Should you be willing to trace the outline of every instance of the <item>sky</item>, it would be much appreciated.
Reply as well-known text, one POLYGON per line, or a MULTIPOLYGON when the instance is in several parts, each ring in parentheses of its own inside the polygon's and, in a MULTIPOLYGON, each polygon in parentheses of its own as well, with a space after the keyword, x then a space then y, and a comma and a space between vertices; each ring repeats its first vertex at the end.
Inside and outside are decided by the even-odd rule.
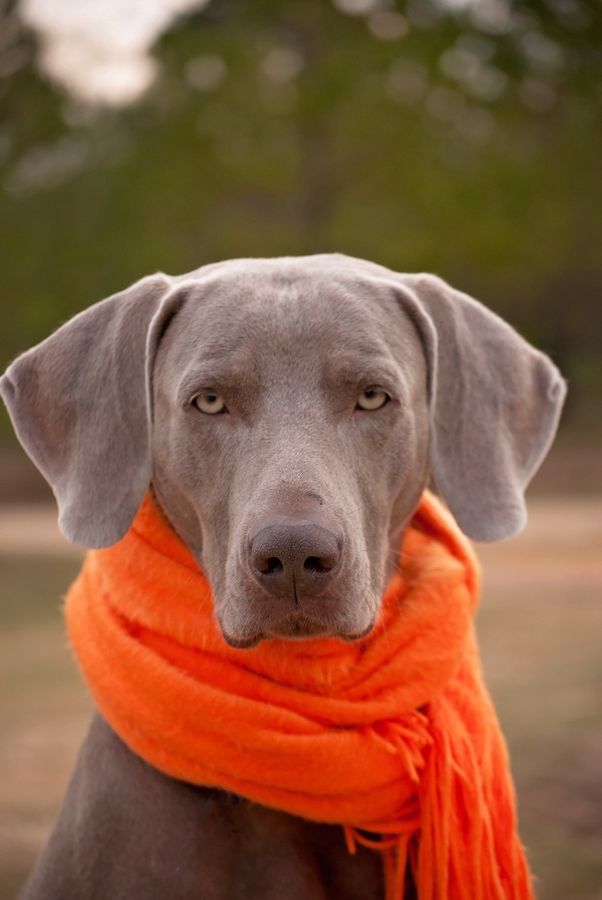
POLYGON ((78 99, 88 103, 113 106, 126 105, 138 99, 153 83, 157 72, 157 64, 150 50, 163 31, 179 16, 198 11, 207 5, 210 0, 21 0, 20 17, 37 34, 40 44, 38 63, 43 72, 78 99))

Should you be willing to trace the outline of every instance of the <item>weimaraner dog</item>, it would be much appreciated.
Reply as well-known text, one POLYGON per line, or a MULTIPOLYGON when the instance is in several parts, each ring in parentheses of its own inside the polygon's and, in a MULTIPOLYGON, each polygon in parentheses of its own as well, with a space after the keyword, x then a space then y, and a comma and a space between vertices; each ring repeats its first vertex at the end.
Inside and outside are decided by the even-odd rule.
MULTIPOLYGON (((468 537, 489 542, 515 534, 525 523, 524 489, 545 456, 556 430, 565 386, 553 363, 481 304, 432 275, 403 275, 368 262, 336 254, 294 258, 238 260, 208 265, 180 278, 156 274, 82 312, 9 366, 0 387, 21 443, 54 489, 65 537, 88 548, 112 545, 125 535, 149 486, 168 520, 201 564, 213 588, 216 615, 226 641, 243 649, 275 635, 297 639, 328 633, 350 641, 370 631, 404 528, 430 478, 468 537), (319 599, 330 584, 328 608, 319 599)), ((97 715, 85 741, 59 819, 21 896, 26 900, 194 900, 376 900, 384 895, 379 855, 362 848, 350 858, 338 827, 313 823, 252 804, 228 793, 171 780, 135 756, 97 715)))

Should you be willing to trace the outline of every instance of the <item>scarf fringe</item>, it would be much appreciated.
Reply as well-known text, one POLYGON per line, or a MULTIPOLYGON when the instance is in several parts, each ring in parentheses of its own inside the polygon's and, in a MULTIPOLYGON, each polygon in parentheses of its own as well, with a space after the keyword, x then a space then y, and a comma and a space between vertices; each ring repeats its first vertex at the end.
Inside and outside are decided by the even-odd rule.
POLYGON ((348 851, 353 856, 357 851, 357 844, 382 853, 385 884, 385 900, 403 900, 407 871, 408 851, 412 835, 406 834, 387 837, 383 836, 375 838, 369 837, 353 826, 345 825, 343 829, 348 851))
MULTIPOLYGON (((420 824, 416 829, 400 833, 386 823, 374 823, 374 832, 347 824, 342 827, 349 854, 355 854, 360 845, 382 854, 385 883, 385 900, 403 900, 410 877, 419 900, 529 900, 533 896, 524 851, 517 837, 513 789, 503 777, 509 763, 502 739, 490 740, 482 747, 476 746, 475 736, 467 728, 460 734, 445 726, 449 718, 455 719, 453 708, 442 700, 427 714, 415 713, 410 727, 400 723, 378 723, 375 732, 391 752, 397 752, 409 776, 419 784, 420 824), (486 787, 488 776, 493 780, 496 805, 492 804, 486 787), (480 760, 477 751, 484 753, 480 760)), ((493 708, 488 704, 487 714, 494 716, 493 708)))
POLYGON ((421 831, 415 876, 418 896, 422 900, 528 900, 533 897, 525 855, 517 835, 514 792, 511 781, 503 776, 508 769, 508 758, 505 744, 499 731, 492 729, 487 733, 477 728, 477 718, 484 714, 497 723, 493 708, 483 692, 479 673, 464 671, 462 675, 464 685, 472 680, 474 691, 463 696, 465 708, 465 728, 460 728, 448 697, 440 698, 431 711, 430 722, 431 745, 428 763, 420 783, 421 831), (450 720, 457 722, 454 731, 449 728, 450 720), (481 695, 478 708, 474 698, 481 695))

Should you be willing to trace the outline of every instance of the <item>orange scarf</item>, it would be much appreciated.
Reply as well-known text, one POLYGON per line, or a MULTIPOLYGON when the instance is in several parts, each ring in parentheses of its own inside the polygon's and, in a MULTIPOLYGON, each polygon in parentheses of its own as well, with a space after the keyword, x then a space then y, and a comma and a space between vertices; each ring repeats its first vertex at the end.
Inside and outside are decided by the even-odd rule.
POLYGON ((67 622, 75 653, 100 711, 127 745, 156 768, 188 782, 225 789, 264 805, 315 821, 342 824, 350 853, 360 842, 383 852, 387 898, 401 899, 406 868, 410 867, 421 900, 524 900, 533 896, 526 861, 516 831, 515 801, 504 740, 482 679, 472 621, 479 590, 478 569, 471 548, 444 507, 427 492, 404 537, 399 571, 388 584, 377 625, 367 637, 352 645, 332 638, 303 641, 266 640, 250 651, 227 647, 214 618, 210 586, 192 556, 148 496, 127 535, 111 548, 90 552, 66 600, 67 622))

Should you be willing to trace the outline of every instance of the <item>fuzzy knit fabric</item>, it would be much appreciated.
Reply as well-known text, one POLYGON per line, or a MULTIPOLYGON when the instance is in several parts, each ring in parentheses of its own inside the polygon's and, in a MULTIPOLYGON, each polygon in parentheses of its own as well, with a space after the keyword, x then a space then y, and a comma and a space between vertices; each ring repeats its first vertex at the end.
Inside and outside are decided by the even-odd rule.
POLYGON ((111 726, 132 750, 166 774, 192 783, 225 789, 261 804, 315 821, 340 824, 351 853, 360 842, 383 854, 387 900, 401 900, 406 870, 410 868, 420 900, 522 900, 533 897, 525 856, 517 834, 514 794, 504 739, 482 679, 472 620, 479 594, 479 575, 473 552, 442 503, 426 492, 402 542, 399 568, 384 593, 378 623, 367 637, 353 644, 330 638, 293 642, 271 639, 250 650, 232 649, 224 641, 214 616, 210 585, 194 559, 148 495, 127 535, 115 546, 89 553, 66 601, 67 624, 77 659, 98 707, 111 726))

